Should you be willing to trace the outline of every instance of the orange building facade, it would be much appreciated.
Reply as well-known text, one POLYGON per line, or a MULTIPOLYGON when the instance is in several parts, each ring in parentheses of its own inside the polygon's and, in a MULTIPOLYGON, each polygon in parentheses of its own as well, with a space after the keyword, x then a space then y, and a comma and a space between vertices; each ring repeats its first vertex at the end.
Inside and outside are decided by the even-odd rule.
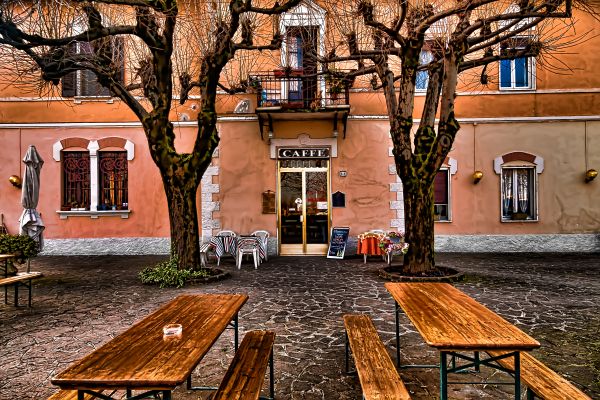
MULTIPOLYGON (((586 181, 586 171, 600 168, 600 38, 594 37, 557 56, 574 70, 567 75, 557 75, 527 63, 525 82, 518 76, 519 66, 514 64, 503 88, 502 65, 495 65, 498 80, 473 90, 467 84, 457 93, 456 112, 462 128, 436 182, 436 248, 440 251, 600 251, 600 180, 586 181), (476 171, 483 173, 480 179, 473 178, 476 171)), ((403 230, 404 222, 402 185, 395 171, 383 94, 369 89, 350 89, 347 101, 334 102, 318 112, 297 112, 282 107, 267 94, 221 95, 219 124, 220 144, 197 195, 203 240, 226 228, 245 235, 261 228, 270 232, 269 253, 319 255, 325 254, 332 226, 349 226, 351 237, 347 253, 351 253, 358 234, 371 229, 403 230)), ((20 190, 7 181, 10 175, 23 176, 23 156, 29 145, 34 145, 45 161, 41 174, 40 210, 45 224, 45 254, 153 254, 169 252, 169 225, 167 207, 160 175, 150 157, 143 129, 125 104, 114 98, 79 95, 41 99, 9 86, 0 91, 0 210, 10 233, 17 233, 21 211, 20 190)), ((173 109, 178 151, 190 151, 196 134, 197 98, 173 109)), ((580 30, 600 31, 600 23, 586 14, 577 15, 580 30)), ((294 85, 301 80, 276 80, 277 90, 291 98, 294 85)), ((418 110, 425 97, 421 92, 416 99, 418 110)))

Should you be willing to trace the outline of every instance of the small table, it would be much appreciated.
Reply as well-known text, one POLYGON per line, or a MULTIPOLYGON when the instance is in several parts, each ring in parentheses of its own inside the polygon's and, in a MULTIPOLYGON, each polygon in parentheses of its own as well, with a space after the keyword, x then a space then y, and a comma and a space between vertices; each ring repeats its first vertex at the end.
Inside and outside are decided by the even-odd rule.
POLYGON ((364 263, 366 263, 368 255, 374 255, 381 256, 384 254, 382 250, 379 245, 381 239, 385 236, 382 234, 369 233, 365 233, 358 236, 357 249, 357 254, 362 254, 364 258, 364 263))
POLYGON ((220 236, 219 235, 211 237, 209 244, 215 249, 215 255, 220 259, 224 254, 228 253, 233 256, 234 259, 237 259, 237 238, 234 236, 220 236))
POLYGON ((514 358, 514 377, 515 399, 520 399, 520 352, 540 347, 540 343, 516 327, 461 291, 446 283, 386 283, 385 286, 396 302, 396 333, 397 363, 400 368, 417 367, 440 368, 440 399, 447 400, 447 389, 448 381, 448 374, 464 371, 471 368, 477 369, 482 365, 508 372, 494 361, 504 358, 514 358), (400 306, 428 345, 437 349, 440 353, 440 364, 433 366, 404 366, 400 365, 399 316, 400 306), (506 355, 481 359, 478 354, 487 350, 507 351, 506 355), (455 358, 468 361, 467 365, 455 366, 455 358), (458 352, 474 352, 473 358, 458 352), (448 367, 448 355, 452 356, 452 365, 448 367))
MULTIPOLYGON (((171 391, 187 380, 189 390, 191 387, 191 373, 226 328, 232 323, 235 330, 235 350, 238 346, 238 312, 248 299, 248 295, 212 294, 183 295, 174 299, 85 357, 71 365, 50 381, 62 389, 77 390, 81 399, 84 393, 97 394, 99 390, 112 389, 127 389, 127 398, 132 398, 131 390, 144 390, 150 395, 162 392, 164 400, 171 400, 171 391), (182 335, 175 337, 163 337, 163 326, 176 322, 183 326, 182 335)), ((134 398, 141 398, 139 394, 134 398)))

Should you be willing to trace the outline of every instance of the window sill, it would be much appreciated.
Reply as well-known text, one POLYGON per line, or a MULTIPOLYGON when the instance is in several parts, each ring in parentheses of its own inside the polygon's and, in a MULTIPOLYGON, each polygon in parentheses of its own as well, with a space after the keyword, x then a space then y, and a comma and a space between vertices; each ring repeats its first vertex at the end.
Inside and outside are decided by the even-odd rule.
POLYGON ((514 219, 516 220, 508 219, 502 219, 501 222, 504 223, 535 223, 540 221, 537 219, 526 219, 520 220, 514 219))
POLYGON ((56 211, 60 218, 61 219, 66 219, 70 217, 89 217, 92 219, 96 219, 100 217, 110 217, 119 216, 123 219, 128 219, 131 212, 131 210, 109 210, 105 211, 56 211))
POLYGON ((114 102, 114 98, 110 96, 76 96, 72 98, 74 104, 81 104, 84 102, 103 102, 107 104, 113 104, 114 102))
POLYGON ((434 223, 450 223, 453 221, 451 220, 443 220, 439 219, 441 220, 434 220, 434 223))

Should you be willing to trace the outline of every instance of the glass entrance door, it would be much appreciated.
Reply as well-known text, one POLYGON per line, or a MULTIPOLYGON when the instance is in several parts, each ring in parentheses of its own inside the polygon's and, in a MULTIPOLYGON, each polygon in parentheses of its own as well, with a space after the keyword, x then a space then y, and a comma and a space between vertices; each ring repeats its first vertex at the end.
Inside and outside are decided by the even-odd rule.
POLYGON ((328 246, 329 220, 329 209, 328 170, 326 160, 321 160, 317 163, 312 160, 305 160, 305 163, 294 163, 280 162, 280 197, 279 212, 280 230, 279 234, 280 242, 280 254, 285 255, 321 255, 326 254, 328 246), (299 168, 293 165, 301 165, 299 168))

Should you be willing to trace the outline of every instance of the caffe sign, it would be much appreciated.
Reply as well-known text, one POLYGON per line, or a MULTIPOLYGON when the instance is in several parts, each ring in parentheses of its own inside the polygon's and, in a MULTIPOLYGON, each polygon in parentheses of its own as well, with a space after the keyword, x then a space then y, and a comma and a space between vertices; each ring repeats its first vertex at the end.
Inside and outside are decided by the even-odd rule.
POLYGON ((314 159, 329 158, 330 154, 329 148, 278 148, 278 158, 283 159, 295 159, 300 158, 304 159, 309 158, 314 159))

